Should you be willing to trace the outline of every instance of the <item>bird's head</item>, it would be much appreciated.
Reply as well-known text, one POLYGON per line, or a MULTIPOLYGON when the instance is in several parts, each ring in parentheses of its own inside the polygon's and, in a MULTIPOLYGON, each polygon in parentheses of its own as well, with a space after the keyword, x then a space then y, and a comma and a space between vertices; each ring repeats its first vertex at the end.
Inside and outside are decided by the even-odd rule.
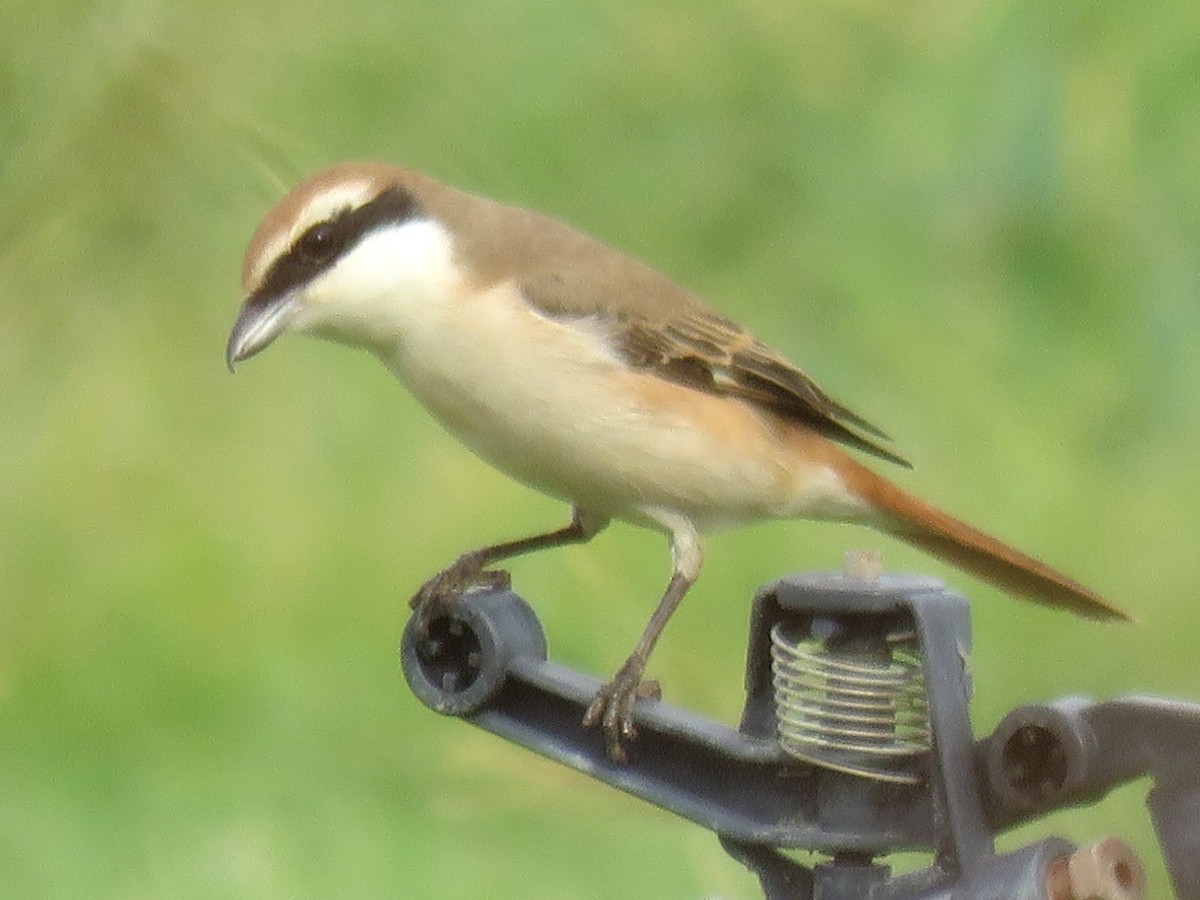
POLYGON ((242 277, 245 299, 227 343, 226 361, 230 368, 262 350, 285 332, 306 333, 370 349, 400 337, 406 304, 418 303, 452 274, 450 237, 446 229, 430 215, 422 198, 440 186, 410 171, 369 162, 339 165, 316 174, 292 190, 267 214, 252 238, 244 258, 242 277))

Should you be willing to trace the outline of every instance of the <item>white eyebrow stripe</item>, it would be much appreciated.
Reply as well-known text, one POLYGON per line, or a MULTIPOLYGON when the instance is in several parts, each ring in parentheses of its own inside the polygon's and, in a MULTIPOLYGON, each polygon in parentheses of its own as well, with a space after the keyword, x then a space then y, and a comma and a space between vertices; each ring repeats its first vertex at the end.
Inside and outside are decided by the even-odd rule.
POLYGON ((315 194, 301 209, 293 219, 290 228, 282 229, 262 247, 251 272, 251 283, 260 285, 273 264, 291 248, 296 239, 314 224, 331 218, 341 210, 360 206, 369 200, 372 194, 373 184, 370 180, 363 179, 337 184, 315 194))
POLYGON ((256 290, 264 280, 266 273, 278 258, 283 255, 291 245, 291 233, 281 231, 262 247, 251 270, 249 282, 256 290))

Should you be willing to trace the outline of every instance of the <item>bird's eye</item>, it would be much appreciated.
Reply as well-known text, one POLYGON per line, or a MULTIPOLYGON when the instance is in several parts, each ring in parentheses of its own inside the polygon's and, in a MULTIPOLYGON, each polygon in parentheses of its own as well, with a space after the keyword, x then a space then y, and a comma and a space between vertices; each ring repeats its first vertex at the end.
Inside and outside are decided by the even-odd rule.
POLYGON ((337 251, 336 231, 331 222, 321 222, 309 228, 296 242, 295 249, 303 258, 311 262, 321 262, 326 260, 337 251))

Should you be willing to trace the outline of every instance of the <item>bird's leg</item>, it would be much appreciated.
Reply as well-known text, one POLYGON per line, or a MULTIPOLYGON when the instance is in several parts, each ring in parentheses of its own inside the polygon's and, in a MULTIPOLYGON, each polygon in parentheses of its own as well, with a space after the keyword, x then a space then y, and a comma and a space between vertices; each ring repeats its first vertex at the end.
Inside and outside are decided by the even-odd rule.
POLYGON ((608 755, 614 762, 625 762, 626 755, 621 743, 622 738, 634 739, 636 734, 632 713, 635 700, 648 696, 657 697, 659 692, 657 682, 643 682, 642 677, 650 654, 674 611, 697 577, 702 560, 702 549, 699 536, 690 522, 680 521, 671 535, 675 571, 633 652, 608 683, 600 688, 585 713, 583 724, 586 728, 600 723, 604 732, 608 755))
POLYGON ((504 588, 510 584, 509 574, 502 570, 490 570, 485 567, 499 561, 546 548, 588 541, 608 524, 608 518, 573 506, 571 524, 555 531, 489 546, 465 553, 449 566, 427 581, 410 600, 410 605, 418 618, 418 626, 423 633, 428 631, 429 623, 441 613, 452 610, 463 594, 475 587, 504 588))

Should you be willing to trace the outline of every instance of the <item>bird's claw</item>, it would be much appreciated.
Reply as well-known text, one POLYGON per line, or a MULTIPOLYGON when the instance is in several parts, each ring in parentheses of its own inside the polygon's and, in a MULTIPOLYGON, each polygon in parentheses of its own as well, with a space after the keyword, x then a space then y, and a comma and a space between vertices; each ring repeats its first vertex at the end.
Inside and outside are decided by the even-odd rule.
POLYGON ((445 615, 454 615, 463 595, 472 590, 483 588, 495 590, 507 589, 511 584, 511 577, 506 570, 484 570, 479 560, 470 554, 466 554, 450 566, 427 581, 411 598, 410 605, 416 617, 419 633, 427 636, 431 622, 445 615))
POLYGON ((633 706, 638 699, 661 699, 661 689, 657 681, 642 682, 641 677, 644 667, 644 661, 632 656, 621 668, 610 682, 600 687, 586 711, 582 723, 585 728, 599 724, 603 729, 608 756, 613 762, 622 763, 627 762, 627 755, 621 743, 623 739, 632 740, 636 738, 637 731, 633 721, 633 706))

